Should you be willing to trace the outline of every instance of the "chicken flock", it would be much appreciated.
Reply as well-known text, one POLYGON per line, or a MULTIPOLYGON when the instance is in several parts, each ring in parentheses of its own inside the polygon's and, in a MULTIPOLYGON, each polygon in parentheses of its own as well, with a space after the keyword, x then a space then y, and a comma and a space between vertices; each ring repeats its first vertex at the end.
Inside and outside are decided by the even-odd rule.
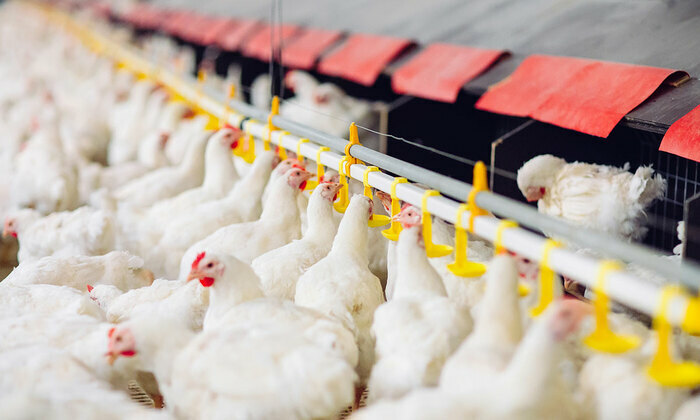
MULTIPOLYGON (((617 331, 632 332, 644 342, 638 349, 621 355, 594 353, 580 342, 592 330, 591 305, 564 297, 558 282, 554 300, 539 318, 529 316, 537 298, 537 275, 521 275, 523 263, 471 235, 469 241, 469 259, 489 266, 483 277, 461 278, 446 268, 454 256, 427 258, 423 241, 421 210, 406 203, 395 219, 404 227, 396 243, 384 239, 381 227, 367 227, 371 214, 390 212, 390 196, 378 191, 374 200, 361 194, 363 184, 350 180, 350 203, 342 215, 332 207, 341 186, 331 169, 313 189, 306 189, 313 174, 296 158, 281 161, 273 151, 259 151, 252 165, 231 156, 244 134, 235 127, 206 130, 207 118, 149 79, 139 79, 92 52, 31 7, 12 2, 0 7, 0 174, 0 213, 5 221, 3 249, 19 242, 18 265, 0 284, 0 418, 11 419, 334 419, 350 406, 356 419, 698 419, 700 402, 688 388, 664 388, 645 374, 655 347, 655 334, 642 324, 616 313, 609 316, 617 331), (127 386, 136 380, 160 409, 144 408, 128 398, 127 386), (533 292, 523 298, 517 293, 519 281, 528 282, 533 292), (364 388, 368 393, 366 407, 357 409, 364 388)), ((664 191, 664 180, 643 168, 634 173, 581 164, 553 175, 568 164, 551 156, 546 170, 525 167, 518 180, 527 199, 539 199, 544 212, 617 232, 635 238, 644 209, 664 191), (581 211, 577 204, 595 194, 616 194, 624 189, 628 201, 616 202, 625 217, 608 225, 597 222, 606 215, 581 211), (596 189, 576 193, 561 183, 573 175, 596 180, 596 189)), ((700 354, 693 338, 678 334, 673 352, 690 360, 700 354)), ((454 227, 437 219, 433 220, 433 242, 453 243, 454 227)), ((306 96, 305 75, 297 72, 296 95, 306 96)))

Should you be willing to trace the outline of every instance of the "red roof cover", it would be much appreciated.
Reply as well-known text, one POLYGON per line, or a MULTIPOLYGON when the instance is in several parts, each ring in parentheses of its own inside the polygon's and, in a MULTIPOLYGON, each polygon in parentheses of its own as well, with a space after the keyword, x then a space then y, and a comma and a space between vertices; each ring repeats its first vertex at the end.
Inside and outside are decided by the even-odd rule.
POLYGON ((694 108, 694 109, 671 125, 667 131, 661 143, 659 150, 670 153, 689 159, 700 162, 700 104, 694 108))
POLYGON ((482 73, 504 54, 504 51, 445 44, 432 44, 419 53, 408 62, 400 67, 392 76, 392 87, 395 92, 445 102, 455 102, 459 92, 465 84, 482 73))
POLYGON ((312 68, 321 54, 340 39, 343 34, 339 31, 316 29, 305 29, 302 33, 285 44, 283 52, 283 61, 286 66, 308 70, 312 68))
POLYGON ((575 58, 534 55, 525 59, 513 74, 489 89, 474 106, 479 109, 513 116, 529 116, 537 120, 600 137, 607 137, 614 127, 624 116, 650 96, 676 70, 575 58))
POLYGON ((406 48, 411 45, 411 41, 401 38, 361 34, 356 34, 349 37, 343 45, 323 59, 319 64, 318 71, 327 75, 336 76, 367 86, 371 86, 385 67, 406 48))
POLYGON ((286 41, 293 37, 299 32, 300 28, 295 25, 282 25, 278 28, 275 28, 274 43, 272 41, 271 26, 266 24, 261 26, 245 43, 242 48, 242 54, 262 60, 269 61, 272 47, 277 48, 281 47, 286 41))
POLYGON ((254 33, 261 25, 258 21, 248 20, 240 20, 236 19, 233 25, 228 26, 228 29, 222 32, 216 40, 216 44, 224 50, 235 52, 240 48, 243 41, 254 33))

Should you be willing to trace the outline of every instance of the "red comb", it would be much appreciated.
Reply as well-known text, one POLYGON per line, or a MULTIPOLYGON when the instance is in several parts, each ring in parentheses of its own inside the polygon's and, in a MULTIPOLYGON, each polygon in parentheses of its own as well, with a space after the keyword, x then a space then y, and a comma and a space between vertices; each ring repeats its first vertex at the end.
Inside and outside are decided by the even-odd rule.
POLYGON ((404 203, 401 208, 401 212, 402 211, 404 210, 410 206, 412 205, 409 203, 404 203))
POLYGON ((89 292, 93 292, 91 291, 95 288, 94 287, 88 284, 87 287, 87 291, 89 292))
POLYGON ((116 327, 113 327, 109 329, 108 334, 108 338, 111 338, 113 335, 115 331, 116 327))
POLYGON ((196 257, 191 266, 191 269, 197 269, 199 264, 201 261, 205 256, 206 255, 205 252, 200 252, 196 257))

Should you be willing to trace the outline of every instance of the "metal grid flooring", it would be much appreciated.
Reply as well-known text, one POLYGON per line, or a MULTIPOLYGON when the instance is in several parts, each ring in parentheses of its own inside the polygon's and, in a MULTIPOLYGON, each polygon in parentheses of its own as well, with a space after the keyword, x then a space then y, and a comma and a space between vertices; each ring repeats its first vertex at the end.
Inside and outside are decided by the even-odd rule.
MULTIPOLYGON (((154 406, 154 402, 136 381, 129 381, 128 388, 131 399, 141 405, 146 407, 153 408, 154 406)), ((338 418, 340 420, 348 418, 352 414, 353 410, 352 407, 349 407, 341 413, 338 418)), ((359 406, 361 408, 366 406, 366 402, 368 395, 368 391, 366 387, 363 391, 359 406)))

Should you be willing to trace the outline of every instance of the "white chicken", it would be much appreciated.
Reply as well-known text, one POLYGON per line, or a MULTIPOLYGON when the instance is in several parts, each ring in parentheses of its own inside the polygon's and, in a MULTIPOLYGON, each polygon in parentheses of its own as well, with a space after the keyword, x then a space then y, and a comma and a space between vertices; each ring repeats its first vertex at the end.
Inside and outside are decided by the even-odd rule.
POLYGON ((156 203, 148 210, 146 216, 147 224, 154 226, 161 225, 160 221, 178 214, 184 210, 189 210, 193 203, 201 203, 220 198, 227 194, 239 178, 232 161, 231 150, 236 147, 238 141, 242 134, 241 130, 224 128, 212 135, 207 144, 204 160, 205 168, 204 180, 202 185, 183 192, 176 196, 156 203))
POLYGON ((305 183, 312 175, 304 170, 297 168, 292 168, 283 176, 275 180, 267 202, 259 220, 227 226, 219 229, 210 235, 189 247, 182 259, 180 265, 179 279, 184 279, 189 272, 191 263, 199 253, 204 251, 219 254, 232 255, 249 264, 257 257, 269 251, 280 247, 300 237, 300 222, 298 209, 296 205, 296 196, 304 187, 305 183))
POLYGON ((479 385, 480 378, 491 376, 503 370, 516 350, 523 334, 523 330, 517 292, 518 272, 514 260, 507 256, 497 256, 493 260, 487 273, 488 279, 479 315, 474 326, 474 330, 445 364, 440 379, 440 387, 449 390, 470 390, 479 385))
POLYGON ((310 197, 307 214, 309 218, 309 225, 303 237, 286 245, 263 254, 252 261, 252 268, 260 278, 262 287, 265 295, 284 299, 293 300, 296 289, 296 283, 300 276, 313 265, 328 254, 331 248, 337 229, 332 206, 341 185, 337 183, 321 183, 314 190, 310 197))
POLYGON ((11 274, 0 283, 0 288, 9 285, 49 284, 60 286, 69 286, 84 292, 88 285, 106 284, 114 286, 120 290, 124 291, 149 285, 153 282, 153 275, 150 271, 143 268, 143 262, 141 258, 131 255, 126 252, 114 251, 101 256, 89 256, 45 257, 29 262, 22 263, 13 270, 11 274))
POLYGON ((198 205, 185 214, 176 217, 168 223, 158 244, 150 251, 148 258, 154 269, 159 268, 161 274, 167 278, 174 278, 178 275, 180 262, 184 254, 192 244, 206 237, 222 227, 238 223, 250 222, 259 219, 262 211, 261 198, 264 187, 272 170, 277 157, 271 150, 258 155, 251 169, 233 188, 226 197, 198 205))
POLYGON ((47 256, 60 256, 83 255, 92 256, 105 254, 114 249, 118 230, 112 213, 104 210, 98 210, 85 206, 72 211, 59 212, 43 217, 36 211, 31 209, 24 209, 9 215, 5 220, 3 232, 3 236, 13 236, 18 239, 20 246, 18 257, 19 263, 47 256))
MULTIPOLYGON (((367 241, 368 230, 367 223, 372 210, 372 200, 360 195, 355 195, 351 199, 341 222, 331 250, 327 256, 314 265, 300 277, 297 283, 295 301, 299 305, 315 309, 323 313, 336 318, 349 330, 354 334, 360 353, 360 357, 357 370, 361 383, 367 383, 374 360, 374 340, 370 330, 372 325, 374 312, 384 301, 383 291, 379 280, 368 268, 367 241)), ((358 393, 355 402, 359 401, 358 393)))
POLYGON ((193 137, 182 162, 177 166, 160 168, 130 182, 114 191, 114 198, 136 208, 147 207, 160 200, 172 197, 191 188, 194 188, 202 184, 204 177, 204 159, 205 149, 209 136, 209 132, 204 133, 193 137))
POLYGON ((413 389, 438 384, 442 367, 449 356, 453 353, 470 331, 472 324, 468 309, 449 300, 441 279, 431 266, 423 246, 419 214, 409 207, 403 210, 398 217, 404 227, 399 237, 397 251, 398 272, 392 300, 380 306, 375 312, 372 331, 376 339, 376 360, 368 385, 370 401, 386 398, 399 398, 413 389))
POLYGON ((575 162, 570 164, 563 159, 550 155, 540 155, 526 162, 518 171, 517 182, 519 189, 528 201, 538 201, 538 210, 542 213, 560 218, 589 229, 602 231, 623 239, 636 240, 643 238, 648 229, 644 226, 646 219, 646 211, 654 201, 663 197, 666 190, 666 181, 658 174, 654 176, 651 167, 639 167, 634 174, 628 172, 629 164, 621 168, 575 162))
POLYGON ((567 420, 585 417, 573 398, 572 392, 561 384, 557 368, 562 356, 562 345, 567 337, 577 331, 581 321, 591 310, 586 304, 572 300, 565 300, 554 303, 529 331, 511 358, 507 360, 502 370, 489 372, 483 371, 481 375, 471 378, 473 387, 468 390, 438 388, 417 390, 396 401, 379 402, 359 412, 351 418, 364 420, 371 419, 397 418, 418 420, 454 418, 464 418, 482 420, 497 420, 516 419, 525 420, 556 419, 567 420), (523 378, 527 378, 527 383, 523 384, 523 378))
POLYGON ((257 278, 250 267, 233 257, 202 253, 193 262, 187 279, 198 279, 202 286, 212 289, 210 307, 207 313, 204 333, 194 337, 180 322, 170 323, 161 319, 135 319, 117 328, 111 339, 108 352, 112 357, 138 355, 146 368, 152 369, 161 387, 167 404, 174 406, 177 413, 215 418, 226 413, 227 418, 328 418, 335 415, 352 400, 354 372, 339 347, 354 349, 353 337, 334 321, 320 314, 282 301, 264 298, 257 278), (197 354, 202 362, 182 363, 197 354), (160 337, 163 325, 169 325, 167 337, 160 337), (284 392, 293 382, 297 391, 293 393, 284 392), (196 387, 191 380, 200 383, 196 387))

